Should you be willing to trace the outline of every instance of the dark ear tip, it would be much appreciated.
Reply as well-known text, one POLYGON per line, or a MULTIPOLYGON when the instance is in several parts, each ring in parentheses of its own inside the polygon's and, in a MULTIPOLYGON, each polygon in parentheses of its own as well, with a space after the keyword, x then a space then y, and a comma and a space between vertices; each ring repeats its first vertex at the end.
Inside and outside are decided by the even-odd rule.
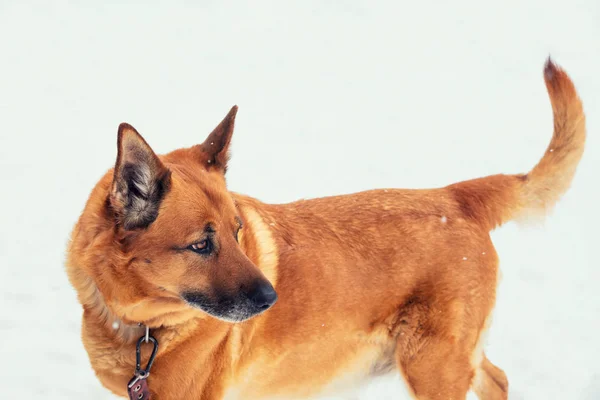
POLYGON ((227 116, 228 119, 236 118, 235 117, 238 111, 238 106, 236 105, 234 105, 230 110, 227 116))
POLYGON ((123 122, 124 123, 119 124, 118 131, 118 136, 121 137, 127 133, 130 132, 139 135, 139 134, 135 128, 131 125, 127 123, 123 122))
POLYGON ((145 142, 144 140, 137 130, 131 125, 127 123, 121 123, 118 128, 118 142, 119 148, 123 139, 129 140, 127 141, 133 140, 145 142))
POLYGON ((131 125, 125 122, 123 122, 119 124, 118 131, 120 133, 124 131, 125 130, 135 130, 131 125))

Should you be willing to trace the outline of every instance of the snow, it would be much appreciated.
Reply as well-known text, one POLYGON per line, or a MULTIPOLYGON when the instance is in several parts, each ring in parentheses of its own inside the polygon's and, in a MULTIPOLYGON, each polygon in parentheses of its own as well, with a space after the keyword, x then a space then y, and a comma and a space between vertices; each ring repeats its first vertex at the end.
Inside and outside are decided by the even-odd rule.
MULTIPOLYGON (((159 153, 202 142, 235 103, 240 105, 227 181, 232 190, 275 202, 379 188, 440 186, 464 179, 496 173, 524 172, 533 166, 545 150, 553 127, 542 77, 542 66, 549 53, 575 80, 588 117, 589 144, 571 189, 542 226, 519 227, 511 223, 492 233, 503 269, 496 311, 486 346, 487 356, 508 373, 512 399, 600 399, 599 341, 600 321, 599 270, 597 256, 600 154, 598 140, 600 109, 600 1, 588 0, 566 3, 560 0, 481 2, 474 0, 447 2, 284 2, 272 1, 234 5, 217 2, 198 2, 202 6, 116 5, 60 1, 35 3, 0 1, 0 160, 2 167, 0 221, 0 383, 1 398, 114 399, 95 379, 80 340, 81 310, 64 274, 64 250, 71 229, 94 183, 115 162, 117 124, 129 121, 159 153)), ((398 399, 401 382, 394 377, 379 380, 356 395, 361 399, 398 399)))

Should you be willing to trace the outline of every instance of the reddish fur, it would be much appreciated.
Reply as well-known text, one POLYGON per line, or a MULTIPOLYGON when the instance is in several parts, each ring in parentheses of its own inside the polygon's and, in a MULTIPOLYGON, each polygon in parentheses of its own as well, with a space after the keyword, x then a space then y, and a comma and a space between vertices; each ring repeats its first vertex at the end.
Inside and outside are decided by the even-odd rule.
POLYGON ((569 187, 575 173, 576 168, 583 154, 586 135, 583 108, 574 86, 567 74, 548 59, 544 71, 544 78, 551 102, 554 118, 554 130, 552 139, 540 162, 527 175, 497 175, 463 182, 450 186, 466 214, 483 223, 488 229, 492 229, 510 220, 528 218, 543 215, 552 208, 569 187))
MULTIPOLYGON (((498 175, 431 190, 378 190, 272 206, 248 197, 228 192, 223 178, 235 111, 220 126, 228 137, 217 136, 225 150, 214 155, 205 147, 210 138, 202 146, 175 151, 159 158, 172 175, 170 191, 163 200, 157 219, 147 228, 128 232, 117 224, 113 210, 108 205, 113 176, 111 171, 96 185, 73 232, 66 268, 84 309, 82 337, 92 365, 102 383, 116 394, 125 395, 125 386, 134 371, 134 342, 143 332, 135 323, 149 324, 161 345, 149 382, 156 399, 179 399, 288 398, 312 396, 337 382, 341 387, 378 373, 399 370, 417 399, 462 399, 471 385, 482 399, 506 399, 508 384, 504 373, 485 358, 478 345, 495 301, 498 258, 489 237, 489 230, 529 210, 550 208, 567 188, 582 152, 585 134, 581 104, 567 75, 549 62, 545 75, 556 121, 551 149, 528 175, 498 175), (203 287, 214 284, 233 285, 263 275, 272 280, 280 299, 268 312, 239 324, 224 323, 184 304, 177 295, 181 287, 203 287), (193 242, 196 231, 208 221, 216 223, 222 252, 214 269, 201 267, 192 255, 172 252, 171 247, 193 242), (234 219, 238 215, 245 221, 239 246, 233 239, 234 219), (111 328, 113 320, 122 322, 118 331, 111 328)), ((144 360, 150 349, 144 348, 144 360)))

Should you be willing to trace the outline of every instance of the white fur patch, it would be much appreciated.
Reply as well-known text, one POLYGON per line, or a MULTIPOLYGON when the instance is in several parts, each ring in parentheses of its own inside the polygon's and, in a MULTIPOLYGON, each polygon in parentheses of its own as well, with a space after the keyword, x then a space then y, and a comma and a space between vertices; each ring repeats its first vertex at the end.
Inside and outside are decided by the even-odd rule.
POLYGON ((247 226, 251 231, 255 238, 259 255, 258 258, 258 266, 259 268, 274 287, 276 287, 278 272, 277 274, 278 260, 278 250, 271 231, 269 227, 255 210, 248 208, 243 208, 243 212, 246 218, 247 226))

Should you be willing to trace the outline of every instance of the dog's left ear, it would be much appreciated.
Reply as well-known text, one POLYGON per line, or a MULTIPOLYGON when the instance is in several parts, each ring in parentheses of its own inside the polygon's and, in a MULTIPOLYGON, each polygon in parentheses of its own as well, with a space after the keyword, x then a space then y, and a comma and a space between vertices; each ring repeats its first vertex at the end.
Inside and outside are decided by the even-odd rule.
POLYGON ((213 130, 202 144, 195 146, 196 149, 200 151, 200 159, 208 170, 213 169, 221 170, 223 174, 227 171, 227 163, 229 159, 229 148, 234 128, 235 119, 238 107, 234 105, 226 116, 217 127, 213 130))

